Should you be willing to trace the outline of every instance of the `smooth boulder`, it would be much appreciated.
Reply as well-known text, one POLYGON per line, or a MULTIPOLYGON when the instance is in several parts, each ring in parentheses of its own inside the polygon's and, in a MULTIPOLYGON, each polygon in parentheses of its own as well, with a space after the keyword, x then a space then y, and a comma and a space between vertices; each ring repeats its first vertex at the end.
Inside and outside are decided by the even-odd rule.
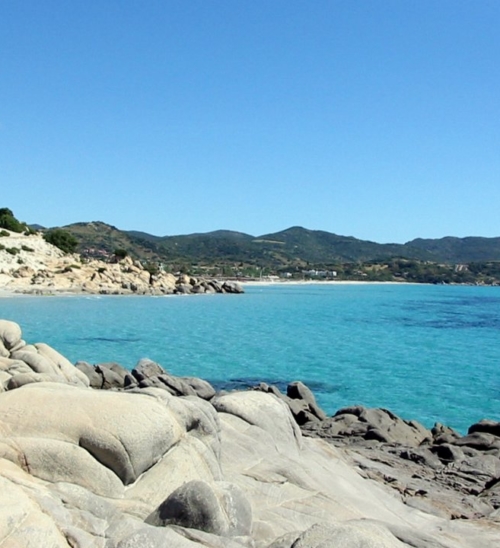
POLYGON ((221 536, 247 536, 251 533, 252 517, 251 505, 242 490, 236 486, 226 482, 219 482, 212 484, 197 479, 184 484, 177 489, 147 518, 146 523, 157 526, 176 525, 188 528, 196 529, 221 536))

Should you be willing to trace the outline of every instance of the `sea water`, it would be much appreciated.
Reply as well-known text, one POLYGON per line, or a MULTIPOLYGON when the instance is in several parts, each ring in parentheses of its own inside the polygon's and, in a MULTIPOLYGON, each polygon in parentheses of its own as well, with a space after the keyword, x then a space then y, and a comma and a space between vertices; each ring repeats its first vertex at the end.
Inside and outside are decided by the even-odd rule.
POLYGON ((18 322, 27 341, 48 343, 74 362, 82 360, 92 363, 115 361, 130 369, 144 356, 156 361, 174 375, 203 377, 221 389, 252 386, 262 381, 285 389, 288 382, 300 379, 312 389, 320 405, 330 414, 343 407, 355 404, 387 408, 407 419, 415 419, 430 427, 438 421, 465 432, 470 424, 483 418, 500 420, 500 288, 393 284, 283 284, 266 286, 248 286, 244 295, 216 295, 149 297, 76 296, 66 297, 15 297, 0 299, 0 317, 18 322))

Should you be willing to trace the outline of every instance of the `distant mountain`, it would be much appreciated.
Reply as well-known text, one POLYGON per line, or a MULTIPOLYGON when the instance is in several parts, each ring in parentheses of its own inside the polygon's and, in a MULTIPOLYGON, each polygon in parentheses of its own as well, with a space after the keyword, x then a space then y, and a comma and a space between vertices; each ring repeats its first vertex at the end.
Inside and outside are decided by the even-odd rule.
POLYGON ((465 263, 473 261, 500 261, 500 238, 468 238, 416 239, 405 244, 381 244, 374 242, 296 226, 279 232, 258 236, 227 230, 171 236, 157 236, 138 231, 124 231, 101 222, 77 223, 65 227, 80 241, 79 251, 89 255, 106 253, 111 254, 117 248, 124 249, 133 257, 143 260, 160 261, 169 264, 226 264, 235 263, 276 269, 285 268, 301 268, 307 265, 333 265, 342 263, 371 262, 399 258, 448 263, 465 263))
POLYGON ((464 263, 480 261, 500 261, 500 238, 468 237, 463 238, 451 237, 445 237, 440 239, 416 239, 409 242, 405 245, 428 251, 444 262, 457 263, 464 263))
POLYGON ((310 230, 300 227, 292 227, 284 231, 259 237, 256 241, 264 243, 282 245, 282 251, 292 257, 301 258, 311 263, 320 263, 370 261, 395 257, 406 257, 431 260, 431 256, 426 250, 399 244, 379 244, 374 242, 357 239, 353 237, 341 236, 324 231, 310 230))

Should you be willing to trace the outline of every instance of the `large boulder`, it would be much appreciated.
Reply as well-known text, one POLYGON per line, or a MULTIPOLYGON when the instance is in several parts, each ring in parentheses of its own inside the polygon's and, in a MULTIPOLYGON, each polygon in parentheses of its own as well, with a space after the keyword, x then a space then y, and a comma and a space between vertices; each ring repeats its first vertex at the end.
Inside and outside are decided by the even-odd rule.
MULTIPOLYGON (((0 401, 0 430, 4 433, 1 455, 22 467, 28 467, 32 475, 53 481, 71 481, 80 483, 82 469, 95 471, 86 475, 84 486, 96 492, 102 492, 102 473, 109 475, 110 470, 124 485, 132 483, 143 473, 154 465, 180 438, 184 431, 175 415, 162 402, 146 395, 85 390, 65 385, 50 383, 29 384, 19 389, 2 394, 0 401), (103 470, 100 475, 95 470, 103 470)), ((117 483, 113 482, 111 493, 116 494, 117 483)))
POLYGON ((0 320, 0 342, 3 348, 9 351, 20 341, 22 336, 22 332, 20 326, 14 322, 6 320, 0 320))
POLYGON ((234 485, 226 482, 219 482, 212 484, 199 480, 185 483, 177 489, 147 518, 146 522, 156 526, 177 525, 193 529, 197 529, 221 536, 246 536, 251 533, 252 515, 250 503, 241 489, 234 485))
POLYGON ((90 382, 87 377, 58 352, 47 344, 39 343, 34 345, 28 344, 21 338, 22 334, 20 326, 12 321, 0 320, 0 372, 1 391, 15 389, 32 382, 40 382, 49 381, 72 384, 77 386, 88 387, 90 382))
POLYGON ((238 417, 250 425, 256 426, 270 434, 278 450, 290 452, 296 451, 300 448, 302 439, 299 427, 293 418, 286 404, 274 396, 256 391, 230 393, 214 398, 211 403, 219 413, 225 413, 238 417))

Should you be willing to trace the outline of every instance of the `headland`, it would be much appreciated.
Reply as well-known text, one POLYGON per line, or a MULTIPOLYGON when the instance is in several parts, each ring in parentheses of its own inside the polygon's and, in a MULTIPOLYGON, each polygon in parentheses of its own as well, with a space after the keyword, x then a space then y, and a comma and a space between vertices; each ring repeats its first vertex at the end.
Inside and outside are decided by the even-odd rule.
POLYGON ((84 259, 78 254, 67 254, 44 239, 41 234, 24 234, 3 230, 8 236, 1 237, 0 258, 0 297, 17 294, 32 295, 61 295, 84 294, 119 295, 153 295, 229 293, 243 293, 241 285, 235 282, 195 277, 184 274, 175 275, 126 256, 109 262, 93 259, 84 259))

